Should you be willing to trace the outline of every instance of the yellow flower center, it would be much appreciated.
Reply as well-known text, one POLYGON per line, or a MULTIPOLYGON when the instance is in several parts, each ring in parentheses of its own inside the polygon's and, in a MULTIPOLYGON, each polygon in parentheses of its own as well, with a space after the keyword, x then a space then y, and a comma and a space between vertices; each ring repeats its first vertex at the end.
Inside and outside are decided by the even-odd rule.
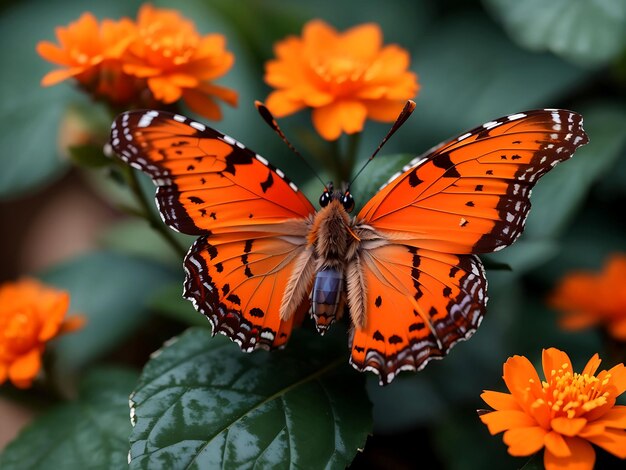
POLYGON ((10 360, 30 350, 37 342, 37 338, 40 328, 40 322, 32 308, 23 308, 16 311, 3 313, 0 317, 0 360, 10 360))
POLYGON ((548 380, 542 382, 541 397, 536 399, 531 405, 534 409, 545 405, 550 409, 552 417, 563 417, 572 418, 579 417, 592 410, 606 404, 609 393, 604 390, 610 381, 610 374, 607 374, 601 382, 597 376, 570 372, 568 364, 563 364, 560 369, 552 371, 548 380))

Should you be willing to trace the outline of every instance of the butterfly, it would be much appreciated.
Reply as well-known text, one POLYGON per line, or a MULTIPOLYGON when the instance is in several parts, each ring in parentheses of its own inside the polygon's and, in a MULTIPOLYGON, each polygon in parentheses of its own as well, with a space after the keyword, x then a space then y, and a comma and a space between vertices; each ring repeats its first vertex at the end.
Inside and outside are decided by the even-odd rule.
POLYGON ((350 362, 357 370, 377 373, 381 386, 390 383, 401 370, 421 370, 431 359, 442 358, 458 341, 468 339, 478 328, 486 310, 487 282, 483 266, 477 254, 493 252, 512 244, 521 234, 530 208, 530 191, 539 178, 588 142, 579 113, 558 109, 526 111, 493 120, 437 146, 405 165, 353 216, 349 215, 354 205, 352 194, 325 184, 317 210, 293 182, 267 160, 234 139, 187 117, 155 110, 123 112, 112 124, 110 144, 123 161, 148 174, 157 186, 156 199, 164 223, 182 233, 199 236, 184 259, 184 296, 211 321, 213 332, 226 334, 245 351, 285 347, 293 328, 309 313, 321 334, 347 310, 350 318, 350 362))

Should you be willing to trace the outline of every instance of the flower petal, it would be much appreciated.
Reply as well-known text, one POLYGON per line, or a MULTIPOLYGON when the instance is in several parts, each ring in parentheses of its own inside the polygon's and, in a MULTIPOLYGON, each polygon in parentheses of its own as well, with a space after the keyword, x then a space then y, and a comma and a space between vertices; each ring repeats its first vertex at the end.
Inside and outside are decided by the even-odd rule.
POLYGON ((167 77, 152 77, 147 79, 148 85, 154 96, 159 101, 161 101, 166 104, 170 104, 179 99, 182 95, 182 89, 167 79, 167 77))
POLYGON ((600 418, 592 424, 601 424, 607 427, 611 428, 615 428, 626 429, 626 406, 618 405, 608 411, 600 418))
POLYGON ((294 113, 303 109, 305 106, 304 101, 291 99, 291 93, 279 90, 271 93, 267 98, 265 103, 267 107, 275 117, 280 118, 294 113))
POLYGON ((533 366, 527 358, 523 356, 513 356, 506 361, 503 367, 503 377, 508 389, 520 404, 527 404, 529 397, 529 392, 536 396, 540 393, 541 382, 537 373, 533 366))
POLYGON ((492 391, 484 391, 480 396, 487 404, 495 410, 522 410, 515 398, 510 394, 500 392, 492 391))
POLYGON ((15 360, 9 367, 8 375, 12 383, 19 388, 26 388, 30 386, 41 367, 41 351, 37 348, 33 348, 29 352, 15 360))
POLYGON ((587 440, 622 459, 626 459, 626 430, 620 429, 606 429, 603 434, 586 437, 587 440))
POLYGON ((368 112, 362 103, 354 101, 339 101, 326 106, 314 109, 312 114, 313 124, 319 134, 326 140, 336 140, 344 132, 351 134, 362 130, 368 112))
POLYGON ((559 417, 551 420, 551 426, 553 430, 559 433, 569 437, 575 436, 584 428, 587 423, 587 419, 583 418, 573 418, 559 417))
POLYGON ((596 372, 601 363, 601 359, 600 359, 598 354, 596 353, 590 358, 582 372, 582 376, 586 374, 590 376, 595 375, 596 372))
POLYGON ((559 370, 566 370, 573 373, 571 361, 569 357, 566 353, 555 348, 543 349, 542 357, 543 372, 546 380, 549 381, 554 373, 559 370))
POLYGON ((45 87, 54 85, 59 83, 69 78, 75 77, 85 71, 85 68, 72 68, 68 69, 64 69, 54 70, 50 72, 43 77, 41 81, 41 85, 45 87))
POLYGON ((52 43, 47 41, 40 41, 36 46, 36 51, 40 56, 48 61, 61 65, 72 65, 67 53, 52 43))
POLYGON ((43 325, 40 331, 39 330, 38 341, 45 342, 57 335, 70 304, 70 300, 69 293, 60 291, 57 293, 53 293, 54 298, 46 308, 42 310, 43 316, 42 320, 43 325))
POLYGON ((382 45, 383 36, 380 26, 375 23, 368 23, 359 25, 347 30, 341 36, 340 43, 341 45, 340 52, 344 52, 362 60, 367 60, 378 53, 382 45))
POLYGON ((510 429, 504 433, 503 440, 508 447, 509 454, 515 456, 527 456, 532 455, 544 447, 544 439, 547 431, 538 426, 533 426, 531 427, 527 427, 510 429))
POLYGON ((519 410, 503 410, 501 411, 495 411, 483 414, 479 416, 481 420, 488 428, 490 433, 494 435, 500 432, 508 430, 512 428, 525 428, 537 426, 537 424, 535 420, 524 412, 519 410))
POLYGON ((611 384, 615 387, 614 392, 616 397, 620 395, 626 391, 626 366, 621 363, 613 367, 608 372, 611 376, 611 384))
POLYGON ((222 116, 222 113, 218 105, 213 97, 200 92, 194 89, 184 89, 182 95, 186 105, 194 112, 210 120, 220 120, 222 116))
POLYGON ((554 456, 559 457, 567 457, 571 455, 571 451, 564 437, 560 434, 554 431, 550 431, 545 435, 544 442, 547 451, 551 452, 554 456))
POLYGON ((364 103, 367 109, 367 114, 370 119, 383 122, 392 122, 396 119, 406 103, 406 100, 393 100, 382 99, 378 100, 366 100, 364 103))
POLYGON ((544 455, 544 465, 546 470, 592 470, 595 462, 595 452, 593 448, 589 443, 582 439, 576 438, 565 438, 571 454, 569 457, 558 457, 551 452, 546 448, 544 455))

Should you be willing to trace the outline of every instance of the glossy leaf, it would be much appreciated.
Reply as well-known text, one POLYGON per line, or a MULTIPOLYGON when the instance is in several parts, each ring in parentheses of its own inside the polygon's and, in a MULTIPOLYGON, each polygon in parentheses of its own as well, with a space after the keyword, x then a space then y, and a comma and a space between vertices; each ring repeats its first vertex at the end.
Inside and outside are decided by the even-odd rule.
POLYGON ((156 263, 108 252, 98 252, 82 256, 50 270, 43 274, 44 281, 69 291, 71 296, 71 312, 80 313, 86 317, 86 324, 80 331, 61 337, 54 346, 59 365, 65 369, 72 370, 79 368, 107 352, 135 331, 149 316, 148 303, 151 298, 162 286, 171 282, 176 278, 176 273, 156 263))
POLYGON ((529 49, 537 51, 550 51, 565 58, 582 64, 595 65, 604 63, 616 57, 626 47, 626 3, 622 0, 553 0, 549 1, 539 0, 483 0, 516 42, 529 49))
POLYGON ((24 469, 37 470, 51 469, 80 470, 91 468, 118 470, 127 466, 128 436, 131 431, 128 415, 128 396, 136 381, 137 373, 122 369, 102 369, 90 372, 83 380, 80 387, 80 395, 77 401, 59 405, 38 417, 29 425, 11 442, 0 456, 0 467, 4 470, 20 470, 24 469))
POLYGON ((306 331, 296 331, 285 351, 242 353, 236 345, 221 335, 213 338, 206 329, 193 328, 174 340, 153 356, 144 369, 137 387, 131 398, 131 414, 134 427, 131 437, 130 469, 172 468, 344 468, 364 444, 367 435, 371 430, 371 409, 364 390, 364 377, 348 368, 344 334, 320 336, 306 331))

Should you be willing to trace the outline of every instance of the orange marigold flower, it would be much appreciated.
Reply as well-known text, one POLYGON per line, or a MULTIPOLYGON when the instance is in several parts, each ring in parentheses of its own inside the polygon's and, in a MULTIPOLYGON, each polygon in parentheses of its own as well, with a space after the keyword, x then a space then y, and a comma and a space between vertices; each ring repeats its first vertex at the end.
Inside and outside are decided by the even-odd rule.
POLYGON ((44 58, 49 61, 65 67, 48 73, 42 80, 42 86, 54 85, 69 78, 75 78, 84 88, 98 96, 102 96, 115 102, 122 102, 128 98, 125 92, 129 85, 125 83, 121 86, 111 87, 111 82, 118 81, 120 76, 119 61, 135 34, 135 26, 130 20, 125 18, 119 21, 105 20, 100 24, 91 13, 84 13, 79 19, 65 27, 56 27, 56 34, 59 44, 58 46, 48 41, 42 41, 37 44, 37 52, 44 58))
POLYGON ((536 371, 528 359, 522 356, 512 356, 504 365, 504 380, 511 394, 486 390, 480 397, 495 410, 481 414, 480 418, 493 435, 504 431, 503 439, 511 456, 528 456, 544 448, 544 465, 547 470, 574 468, 581 470, 592 469, 595 461, 595 452, 591 444, 595 444, 622 459, 626 458, 626 406, 615 405, 617 397, 626 391, 626 367, 622 364, 596 374, 601 361, 596 353, 589 361, 581 373, 576 373, 567 354, 555 348, 543 350, 542 362, 545 380, 541 381, 536 371))
POLYGON ((8 379, 18 388, 28 388, 41 368, 41 356, 47 342, 62 333, 78 329, 84 324, 82 317, 75 316, 64 319, 69 307, 69 293, 46 286, 34 279, 23 279, 16 282, 10 282, 0 286, 0 385, 8 379))
POLYGON ((565 329, 579 329, 591 326, 600 325, 605 326, 609 334, 620 341, 626 341, 626 255, 615 254, 607 261, 602 272, 597 274, 589 272, 574 272, 564 277, 549 298, 550 305, 563 313, 560 323, 565 329))
POLYGON ((308 107, 313 108, 312 115, 313 124, 320 135, 327 140, 336 140, 343 132, 350 134, 362 131, 366 118, 390 123, 395 119, 408 99, 415 97, 419 88, 416 75, 408 70, 409 56, 407 51, 396 45, 382 46, 382 33, 379 26, 373 23, 356 26, 341 34, 321 20, 312 20, 304 26, 302 37, 289 37, 275 45, 274 49, 277 59, 266 63, 265 81, 277 90, 268 95, 266 104, 275 116, 282 117, 308 107))
POLYGON ((224 36, 220 34, 199 35, 192 22, 182 17, 177 11, 169 9, 157 9, 147 4, 142 6, 138 14, 136 39, 129 45, 127 61, 124 66, 124 71, 129 74, 147 80, 147 84, 155 99, 168 105, 182 98, 192 110, 210 119, 216 120, 221 118, 221 111, 215 100, 220 99, 234 107, 237 103, 237 92, 217 85, 211 82, 223 75, 233 66, 235 56, 226 49, 226 41, 224 36))

